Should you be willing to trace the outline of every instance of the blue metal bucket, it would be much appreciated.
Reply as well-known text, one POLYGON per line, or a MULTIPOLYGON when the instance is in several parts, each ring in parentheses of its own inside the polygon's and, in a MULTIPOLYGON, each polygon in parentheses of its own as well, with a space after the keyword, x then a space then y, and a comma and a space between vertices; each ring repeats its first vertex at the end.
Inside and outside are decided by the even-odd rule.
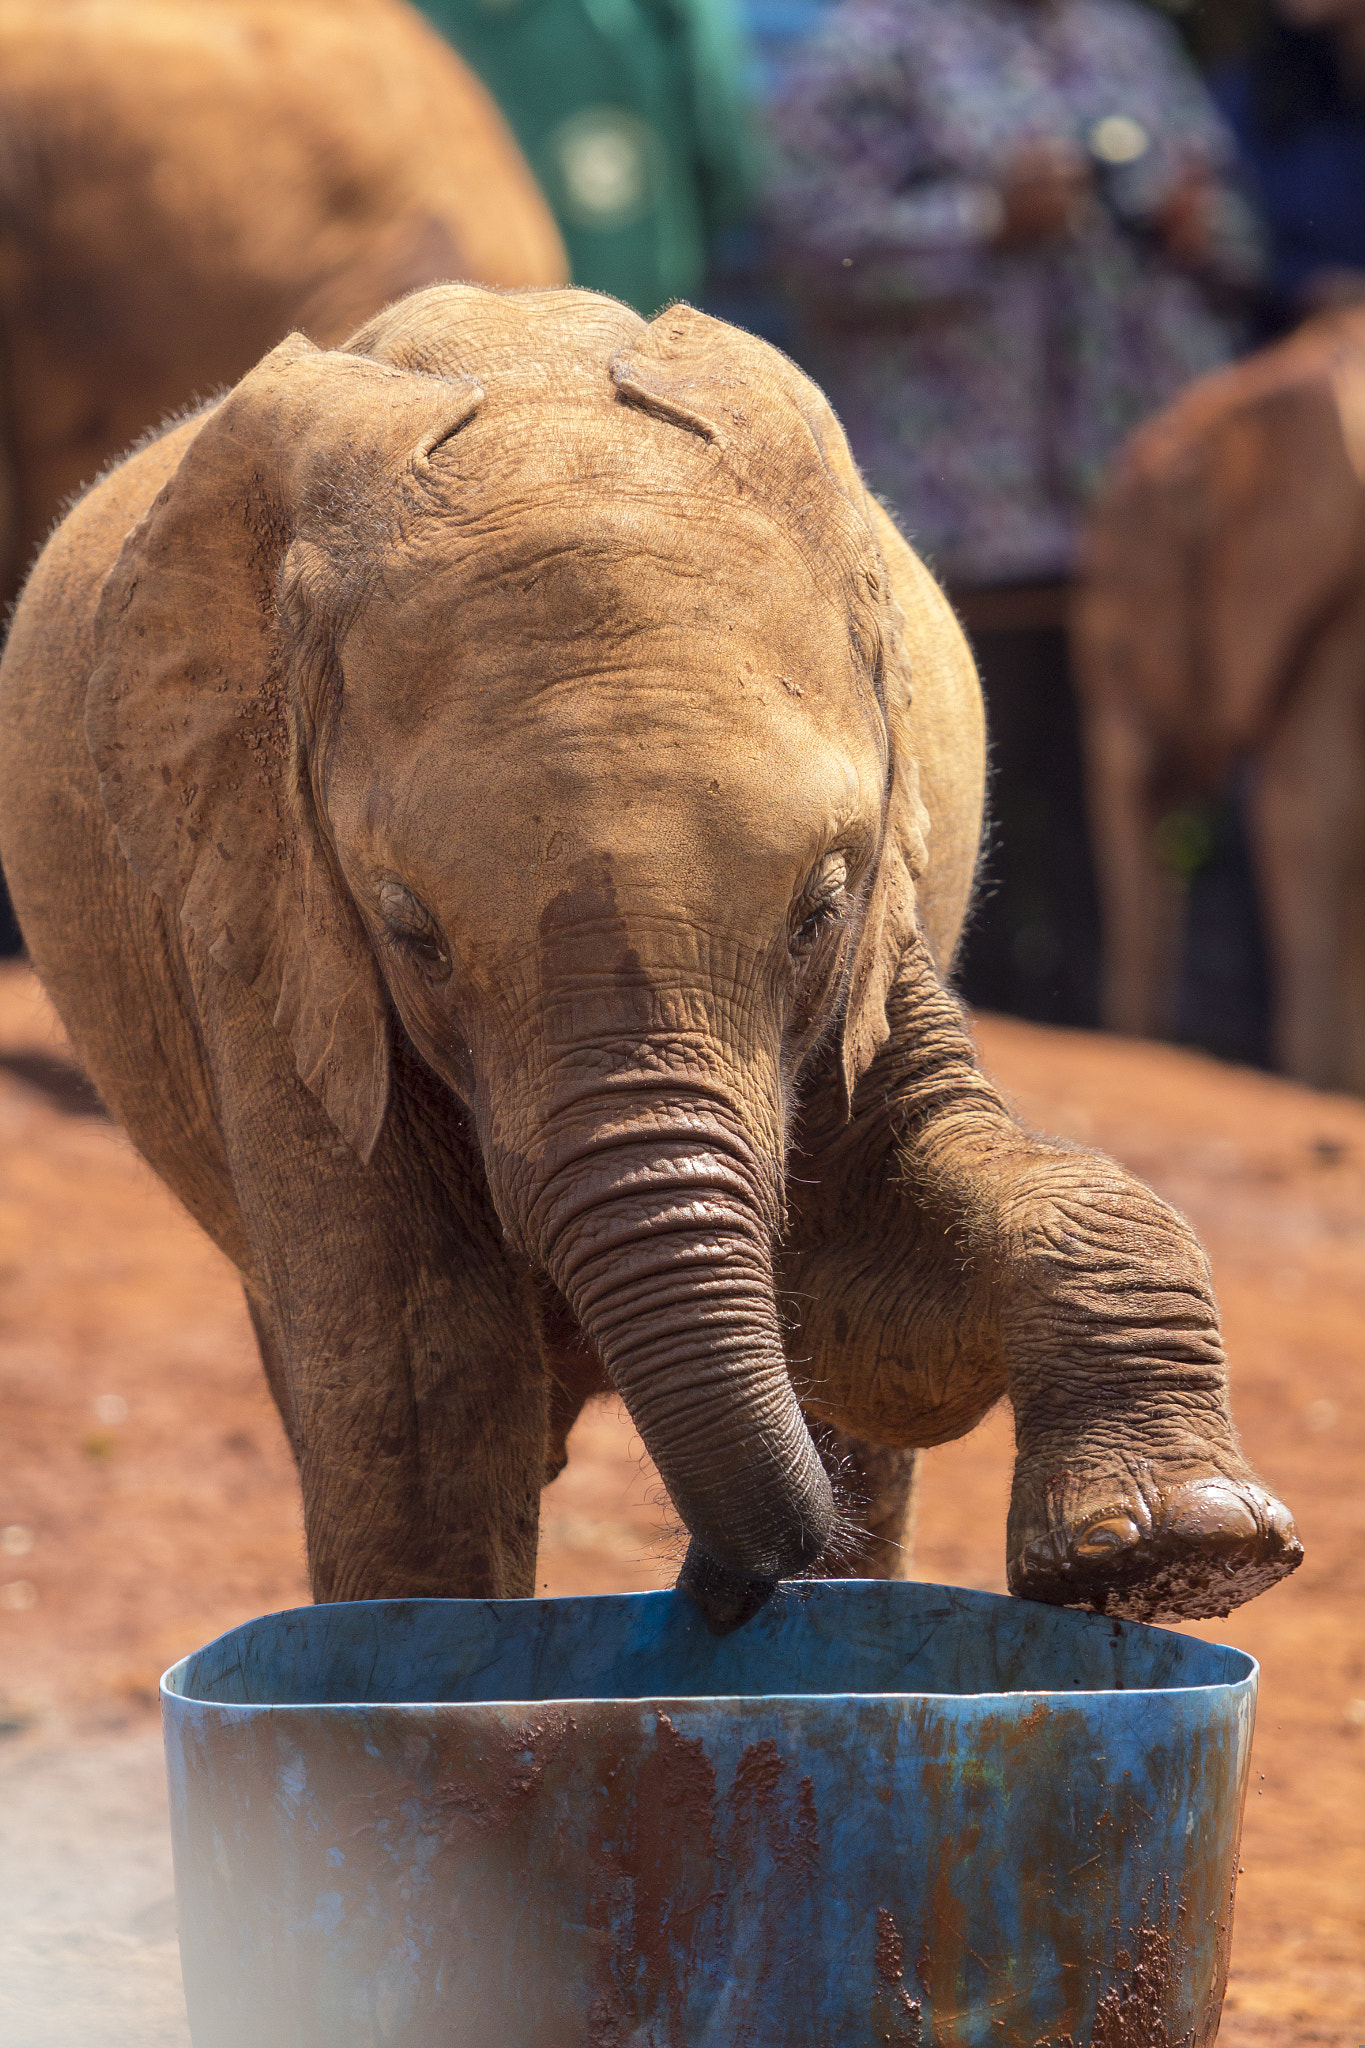
POLYGON ((686 1597, 669 1593, 509 1602, 395 1601, 304 1608, 251 1621, 173 1667, 162 1686, 184 1977, 194 2048, 880 2048, 1203 2048, 1214 2041, 1223 1993, 1257 1676, 1250 1657, 1176 1634, 979 1593, 922 1584, 853 1581, 790 1585, 738 1634, 713 1639, 686 1597))

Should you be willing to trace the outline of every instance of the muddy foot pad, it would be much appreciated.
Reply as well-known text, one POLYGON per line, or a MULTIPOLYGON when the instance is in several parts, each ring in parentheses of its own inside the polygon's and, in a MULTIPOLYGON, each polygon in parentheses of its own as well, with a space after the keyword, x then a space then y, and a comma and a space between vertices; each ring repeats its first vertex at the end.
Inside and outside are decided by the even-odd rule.
POLYGON ((1149 1470, 1139 1471, 1097 1512, 1091 1488, 1089 1513, 1060 1515, 1054 1499, 1044 1532, 1030 1536, 1024 1516, 1011 1515, 1009 1585, 1017 1596, 1149 1623, 1176 1622, 1224 1616, 1295 1570, 1303 1558, 1302 1545, 1288 1510, 1254 1482, 1207 1475, 1163 1487, 1149 1470))

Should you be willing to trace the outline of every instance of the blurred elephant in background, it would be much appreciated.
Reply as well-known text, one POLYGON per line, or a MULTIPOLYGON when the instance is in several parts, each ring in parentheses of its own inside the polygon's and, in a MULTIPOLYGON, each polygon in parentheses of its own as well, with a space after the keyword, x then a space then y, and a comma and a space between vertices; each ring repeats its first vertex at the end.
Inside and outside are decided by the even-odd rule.
POLYGON ((1277 345, 1193 385, 1130 440, 1094 514, 1073 623, 1105 933, 1104 1020, 1118 1031, 1162 1037, 1174 1030, 1185 887, 1160 850, 1161 823, 1176 807, 1220 790, 1237 764, 1250 767, 1248 823, 1270 965, 1273 1055, 1281 1069, 1308 1084, 1365 1094, 1365 310, 1322 316, 1277 345))
POLYGON ((291 337, 218 402, 138 451, 74 508, 34 568, 0 670, 0 836, 37 968, 114 1115, 242 1272, 265 1366, 301 1471, 311 1578, 318 1598, 532 1592, 540 1494, 585 1398, 615 1385, 693 1538, 685 1579, 717 1627, 741 1620, 782 1576, 812 1569, 897 1572, 894 1539, 915 1448, 961 1435, 1008 1393, 1018 1445, 1006 1548, 1016 1592, 1141 1617, 1223 1613, 1295 1567, 1293 1522, 1252 1476, 1236 1443, 1208 1264, 1188 1225, 1111 1161, 1024 1132, 979 1070, 959 1006, 943 986, 972 888, 985 776, 981 700, 967 648, 940 591, 864 488, 822 394, 766 344, 680 305, 651 321, 597 295, 443 288, 412 295, 331 352, 291 337))
POLYGON ((386 0, 0 0, 0 598, 8 600, 65 499, 166 413, 233 381, 293 327, 333 342, 409 288, 453 277, 512 287, 558 284, 568 275, 558 232, 507 127, 481 84, 412 8, 386 0))

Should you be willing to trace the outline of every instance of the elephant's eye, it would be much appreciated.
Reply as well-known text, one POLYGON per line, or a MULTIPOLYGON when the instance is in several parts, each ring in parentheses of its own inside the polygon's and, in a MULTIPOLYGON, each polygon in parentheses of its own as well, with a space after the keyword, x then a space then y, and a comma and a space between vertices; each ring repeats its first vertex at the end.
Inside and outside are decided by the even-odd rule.
POLYGON ((445 980, 451 972, 451 961, 436 922, 412 892, 396 881, 388 880, 381 884, 378 893, 378 905, 390 942, 421 969, 431 980, 445 980))
POLYGON ((791 942, 793 951, 800 953, 808 952, 829 929, 841 922, 848 909, 848 861, 844 853, 832 852, 824 857, 812 874, 795 910, 791 942))

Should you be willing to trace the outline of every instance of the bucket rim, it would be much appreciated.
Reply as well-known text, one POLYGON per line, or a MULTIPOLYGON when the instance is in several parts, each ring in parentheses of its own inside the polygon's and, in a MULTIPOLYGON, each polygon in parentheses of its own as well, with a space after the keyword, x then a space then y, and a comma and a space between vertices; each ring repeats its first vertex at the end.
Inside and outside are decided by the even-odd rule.
MULTIPOLYGON (((937 1702, 960 1710, 974 1705, 983 1714, 1002 1702, 1056 1704, 1087 1701, 1167 1701, 1207 1694, 1249 1694, 1254 1702, 1260 1673, 1259 1660, 1238 1646, 1186 1636, 1183 1632, 1072 1609, 1049 1609, 1113 1627, 1171 1637, 1236 1661, 1242 1669, 1225 1677, 1193 1683, 1164 1685, 1044 1687, 955 1692, 937 1688, 893 1690, 612 1693, 565 1693, 477 1700, 317 1700, 235 1702, 213 1699, 183 1688, 190 1666, 237 1634, 269 1622, 359 1608, 519 1609, 656 1602, 674 1597, 671 1588, 629 1592, 496 1599, 419 1596, 362 1601, 307 1603, 254 1615, 183 1655, 162 1673, 158 1688, 164 1718, 190 1708, 211 1709, 222 1715, 337 1713, 471 1713, 482 1709, 534 1711, 554 1707, 702 1706, 731 1709, 749 1703, 937 1702)), ((1013 1597, 924 1581, 904 1581, 907 1585, 1008 1606, 1033 1605, 1013 1597)), ((887 1583, 861 1580, 792 1581, 789 1590, 824 1589, 887 1583)))

